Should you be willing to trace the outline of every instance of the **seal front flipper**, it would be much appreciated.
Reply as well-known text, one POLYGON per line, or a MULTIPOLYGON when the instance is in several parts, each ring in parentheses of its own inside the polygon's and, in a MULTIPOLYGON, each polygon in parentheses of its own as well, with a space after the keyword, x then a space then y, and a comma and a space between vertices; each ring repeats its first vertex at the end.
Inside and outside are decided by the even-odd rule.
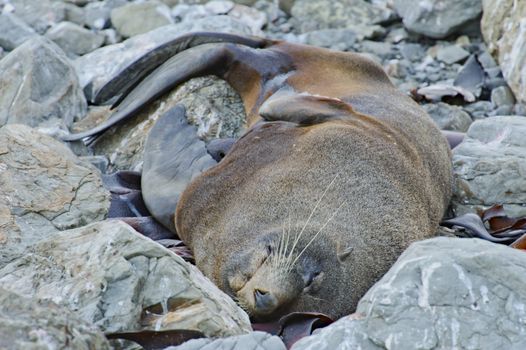
POLYGON ((185 108, 179 104, 161 116, 151 130, 145 143, 143 169, 141 183, 143 198, 147 208, 156 219, 173 232, 175 232, 174 217, 175 209, 180 195, 191 180, 202 172, 216 164, 212 158, 207 152, 204 142, 197 137, 195 127, 188 124, 185 115, 185 108))

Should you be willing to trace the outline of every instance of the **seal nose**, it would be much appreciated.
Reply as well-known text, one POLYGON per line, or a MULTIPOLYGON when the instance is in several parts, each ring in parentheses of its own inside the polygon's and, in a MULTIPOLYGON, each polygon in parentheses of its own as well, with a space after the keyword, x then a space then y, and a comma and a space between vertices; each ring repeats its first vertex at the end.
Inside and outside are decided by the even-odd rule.
POLYGON ((277 306, 277 300, 271 293, 267 291, 263 291, 259 289, 254 289, 255 306, 258 312, 263 313, 269 313, 273 311, 277 306))

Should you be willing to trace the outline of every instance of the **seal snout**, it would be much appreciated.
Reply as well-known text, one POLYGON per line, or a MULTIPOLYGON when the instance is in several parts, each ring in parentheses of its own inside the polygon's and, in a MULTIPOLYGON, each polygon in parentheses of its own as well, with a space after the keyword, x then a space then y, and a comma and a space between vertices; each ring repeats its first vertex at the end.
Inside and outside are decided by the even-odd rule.
POLYGON ((259 314, 267 314, 271 313, 276 309, 278 305, 278 301, 276 297, 272 293, 268 291, 264 291, 260 289, 255 289, 254 292, 255 307, 255 311, 259 314))

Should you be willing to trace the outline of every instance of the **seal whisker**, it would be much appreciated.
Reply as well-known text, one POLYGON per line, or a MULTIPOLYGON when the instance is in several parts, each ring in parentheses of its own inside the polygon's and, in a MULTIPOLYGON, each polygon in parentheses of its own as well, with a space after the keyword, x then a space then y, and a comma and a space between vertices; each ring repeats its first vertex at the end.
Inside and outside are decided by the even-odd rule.
MULTIPOLYGON (((324 191, 322 195, 318 200, 316 204, 310 214, 307 220, 303 226, 301 230, 297 235, 295 239, 289 254, 288 253, 287 259, 288 261, 292 260, 292 255, 297 244, 298 244, 301 237, 309 223, 312 218, 312 217, 316 210, 328 191, 335 181, 339 175, 339 173, 337 173, 329 184, 324 191)), ((294 264, 288 264, 288 267, 292 266, 294 264)))
POLYGON ((333 214, 331 215, 325 223, 312 238, 306 245, 303 249, 296 257, 292 263, 287 267, 287 271, 293 267, 296 262, 307 249, 315 240, 320 234, 323 230, 336 215, 341 208, 346 202, 347 201, 343 201, 333 214))

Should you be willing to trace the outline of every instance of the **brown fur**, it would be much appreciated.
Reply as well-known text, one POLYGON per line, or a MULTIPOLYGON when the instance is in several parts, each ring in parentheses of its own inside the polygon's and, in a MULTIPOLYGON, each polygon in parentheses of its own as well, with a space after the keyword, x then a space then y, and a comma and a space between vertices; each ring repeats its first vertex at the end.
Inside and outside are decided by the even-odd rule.
POLYGON ((415 103, 396 89, 379 66, 359 55, 273 41, 265 50, 257 50, 231 45, 224 48, 228 66, 223 76, 241 93, 251 128, 234 146, 221 162, 198 177, 183 192, 177 207, 175 220, 178 233, 194 252, 197 266, 222 289, 236 297, 256 319, 275 317, 290 311, 317 311, 338 317, 352 312, 361 296, 384 273, 411 242, 432 236, 450 198, 451 169, 447 142, 425 112, 415 103), (274 263, 283 231, 290 235, 288 254, 293 240, 304 226, 303 234, 291 255, 292 260, 306 247, 305 251, 288 271, 274 263), (272 78, 289 73, 286 80, 277 84, 272 78), (271 303, 257 306, 256 298, 271 303), (323 228, 311 245, 306 245, 323 228))

